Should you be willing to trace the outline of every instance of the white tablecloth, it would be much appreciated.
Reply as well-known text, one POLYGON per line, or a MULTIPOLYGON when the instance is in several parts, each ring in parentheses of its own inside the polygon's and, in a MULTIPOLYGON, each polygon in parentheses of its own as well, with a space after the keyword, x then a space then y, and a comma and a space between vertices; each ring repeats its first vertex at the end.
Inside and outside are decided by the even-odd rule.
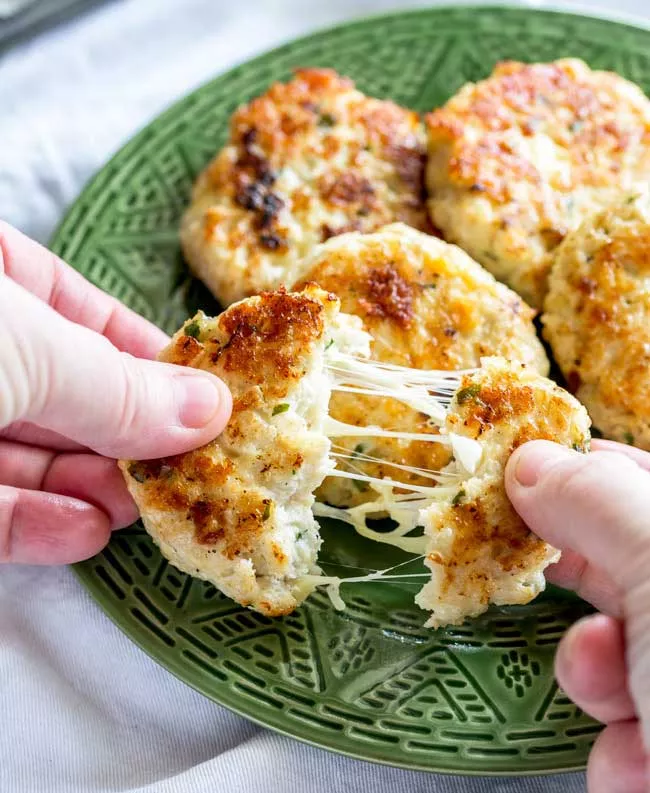
MULTIPOLYGON (((517 780, 456 778, 408 772, 343 758, 268 732, 220 708, 182 684, 133 646, 94 604, 67 568, 16 567, 0 569, 0 789, 4 793, 105 793, 121 791, 156 793, 203 793, 221 789, 233 793, 368 793, 414 793, 424 791, 516 793, 584 791, 583 774, 517 780)), ((174 99, 234 63, 299 34, 341 20, 396 7, 396 0, 247 0, 124 0, 107 4, 84 17, 16 47, 0 61, 0 216, 43 242, 87 180, 122 142, 174 99)), ((591 6, 630 13, 648 13, 645 0, 603 0, 591 6)))

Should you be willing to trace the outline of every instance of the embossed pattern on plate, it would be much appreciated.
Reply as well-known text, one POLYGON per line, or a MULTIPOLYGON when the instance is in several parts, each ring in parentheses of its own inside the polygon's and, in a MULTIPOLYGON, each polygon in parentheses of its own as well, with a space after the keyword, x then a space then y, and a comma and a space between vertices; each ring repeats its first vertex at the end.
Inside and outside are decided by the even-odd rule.
MULTIPOLYGON (((344 589, 350 609, 337 614, 322 594, 315 595, 292 616, 273 621, 239 607, 206 584, 189 578, 168 565, 138 525, 116 535, 104 553, 76 567, 80 579, 114 621, 137 643, 173 673, 209 697, 272 728, 332 750, 403 767, 462 773, 524 774, 582 767, 599 727, 570 703, 552 679, 554 648, 565 628, 588 609, 574 597, 552 589, 532 605, 496 611, 463 627, 433 632, 422 629, 424 614, 413 604, 414 584, 360 584, 344 589)), ((467 81, 486 76, 498 59, 541 61, 570 55, 584 58, 593 67, 612 69, 650 89, 650 32, 620 24, 579 16, 510 8, 437 8, 365 20, 315 34, 243 64, 192 93, 148 126, 113 158, 79 197, 54 238, 53 248, 95 283, 170 332, 199 306, 210 312, 219 308, 203 287, 187 275, 178 244, 177 227, 195 175, 225 140, 229 116, 238 104, 265 90, 272 80, 287 78, 297 65, 332 66, 355 79, 362 90, 425 111, 438 104, 467 81)), ((405 555, 353 536, 346 526, 324 522, 326 568, 344 575, 349 568, 379 569, 403 561, 405 555)))

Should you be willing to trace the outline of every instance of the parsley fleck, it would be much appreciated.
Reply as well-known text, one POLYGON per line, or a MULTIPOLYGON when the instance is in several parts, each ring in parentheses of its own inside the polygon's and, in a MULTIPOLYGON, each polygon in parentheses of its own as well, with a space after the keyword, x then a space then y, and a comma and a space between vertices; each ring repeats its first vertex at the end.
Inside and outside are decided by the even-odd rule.
POLYGON ((328 127, 333 127, 336 123, 336 118, 331 114, 327 112, 321 112, 318 122, 319 126, 328 127))
POLYGON ((363 454, 365 450, 364 445, 360 443, 355 446, 354 451, 354 456, 357 456, 363 454))
POLYGON ((626 432, 624 436, 625 442, 630 445, 634 445, 634 436, 631 432, 626 432))
POLYGON ((294 475, 295 476, 297 472, 297 469, 293 468, 295 469, 292 469, 292 475, 294 475))
POLYGON ((626 200, 626 204, 629 205, 633 203, 634 201, 640 197, 638 194, 631 194, 626 200))
POLYGON ((262 515, 262 520, 265 521, 269 519, 271 512, 271 501, 269 500, 265 502, 265 506, 264 511, 262 515))
POLYGON ((334 339, 330 339, 328 343, 326 344, 325 349, 326 350, 330 349, 330 348, 334 343, 334 339))
POLYGON ((289 403, 282 403, 277 405, 273 408, 272 415, 274 416, 288 411, 290 407, 289 403))
POLYGON ((457 403, 462 404, 471 399, 474 399, 480 392, 480 385, 476 384, 472 384, 462 389, 457 393, 457 403))
POLYGON ((128 473, 139 483, 143 483, 146 481, 147 477, 145 470, 141 464, 137 462, 134 462, 129 465, 128 469, 128 473))
POLYGON ((199 322, 194 320, 184 327, 184 335, 192 337, 198 340, 201 330, 199 322))
POLYGON ((160 468, 160 472, 159 472, 158 476, 163 478, 168 479, 172 478, 174 471, 173 467, 165 463, 163 463, 160 468))
POLYGON ((459 505, 466 495, 466 493, 464 489, 460 489, 454 497, 452 501, 452 505, 455 506, 459 505))
POLYGON ((420 285, 422 289, 436 289, 437 287, 437 283, 425 283, 420 285))
POLYGON ((302 530, 298 532, 296 536, 296 540, 301 540, 304 535, 304 530, 303 532, 302 530))

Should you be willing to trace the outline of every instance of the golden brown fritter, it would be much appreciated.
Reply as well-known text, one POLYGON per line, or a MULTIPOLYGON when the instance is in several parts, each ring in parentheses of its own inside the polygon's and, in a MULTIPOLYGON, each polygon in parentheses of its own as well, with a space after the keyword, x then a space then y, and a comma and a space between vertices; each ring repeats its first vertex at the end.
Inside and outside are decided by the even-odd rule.
POLYGON ((569 231, 576 228, 586 216, 607 205, 618 192, 629 188, 634 182, 650 179, 650 103, 637 86, 612 73, 590 70, 583 61, 568 59, 545 64, 500 63, 489 79, 464 86, 448 103, 428 116, 429 154, 426 183, 430 192, 429 210, 433 221, 449 241, 457 243, 498 278, 505 281, 535 307, 541 307, 553 252, 569 231))
POLYGON ((316 244, 348 230, 370 231, 395 220, 423 229, 428 225, 424 201, 424 132, 417 114, 388 101, 370 98, 355 89, 353 82, 330 69, 303 69, 287 84, 276 83, 264 94, 239 109, 232 118, 229 142, 200 176, 181 226, 181 240, 189 265, 223 304, 294 281, 299 262, 316 244))
MULTIPOLYGON (((327 242, 305 264, 305 281, 314 281, 339 295, 343 312, 360 316, 372 337, 371 356, 378 361, 419 369, 464 369, 478 366, 482 356, 497 355, 527 363, 542 374, 548 373, 548 362, 532 322, 534 312, 513 292, 498 282, 460 249, 398 223, 371 234, 348 234, 327 242)), ((437 434, 428 417, 393 399, 334 392, 330 402, 330 416, 351 425, 375 425, 391 430, 437 434)), ((363 454, 404 465, 438 470, 449 462, 449 447, 426 442, 377 438, 337 438, 336 443, 352 454, 363 454)), ((329 477, 318 492, 319 499, 338 506, 352 506, 376 497, 364 482, 329 477)), ((396 478, 396 469, 389 465, 355 461, 340 466, 376 477, 396 478)), ((417 475, 400 470, 400 481, 428 484, 417 475)))
POLYGON ((358 320, 339 316, 339 299, 311 285, 300 293, 272 292, 237 303, 213 320, 199 313, 178 332, 159 358, 164 361, 206 370, 222 377, 233 393, 233 414, 225 430, 217 439, 196 451, 153 461, 121 461, 120 466, 147 528, 165 556, 179 569, 209 581, 238 602, 271 616, 291 612, 312 589, 301 579, 316 571, 316 558, 320 542, 317 524, 312 514, 313 493, 331 468, 328 456, 330 444, 321 427, 327 414, 330 383, 325 371, 324 348, 339 327, 338 338, 347 337, 368 346, 358 320))
POLYGON ((648 287, 650 276, 650 195, 645 187, 638 192, 624 195, 618 203, 594 216, 567 237, 557 251, 549 280, 549 292, 545 300, 544 331, 570 387, 587 408, 596 426, 607 437, 650 450, 650 294, 648 287))
POLYGON ((536 439, 552 440, 580 451, 588 451, 590 423, 586 411, 575 398, 555 384, 522 364, 512 364, 497 358, 485 359, 481 369, 464 377, 453 399, 445 427, 446 431, 479 441, 482 448, 481 462, 474 475, 459 484, 452 501, 436 501, 420 514, 429 543, 425 562, 431 570, 431 578, 415 599, 419 606, 432 612, 427 625, 434 627, 462 622, 485 611, 491 603, 499 605, 527 603, 544 589, 544 568, 559 558, 559 552, 531 533, 510 504, 504 487, 504 469, 510 454, 523 443, 536 439))

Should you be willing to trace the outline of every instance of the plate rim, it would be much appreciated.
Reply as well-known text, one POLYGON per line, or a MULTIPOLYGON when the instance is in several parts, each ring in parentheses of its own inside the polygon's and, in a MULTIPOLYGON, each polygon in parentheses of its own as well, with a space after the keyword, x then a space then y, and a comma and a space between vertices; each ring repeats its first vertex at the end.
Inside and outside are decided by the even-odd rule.
MULTIPOLYGON (((74 223, 80 205, 100 184, 110 166, 124 158, 144 140, 153 125, 164 124, 168 117, 177 114, 184 104, 193 101, 210 87, 215 80, 227 78, 240 69, 259 59, 279 54, 299 44, 306 44, 324 34, 363 25, 370 22, 428 15, 433 11, 443 13, 463 10, 484 13, 507 11, 552 18, 564 16, 597 21, 609 21, 650 35, 650 21, 634 14, 620 13, 572 3, 552 4, 543 8, 532 5, 526 0, 503 0, 497 3, 481 3, 473 2, 411 7, 357 17, 331 25, 320 27, 304 35, 287 39, 250 57, 242 58, 225 70, 216 73, 173 100, 136 130, 100 165, 97 171, 85 183, 70 205, 65 210, 49 239, 48 247, 61 250, 61 241, 67 236, 68 225, 74 223)), ((119 602, 102 595, 96 587, 90 559, 70 566, 76 579, 105 615, 142 651, 156 663, 186 685, 220 706, 260 726, 311 746, 358 760, 413 771, 452 776, 512 778, 563 774, 584 771, 586 763, 563 765, 524 770, 458 770, 421 764, 407 757, 400 763, 371 754, 376 750, 369 746, 365 754, 330 745, 317 739, 305 737, 300 733, 255 717, 252 707, 250 712, 216 697, 213 691, 220 691, 218 682, 211 693, 187 677, 177 659, 165 656, 164 662, 154 655, 153 644, 142 644, 137 630, 132 629, 129 618, 119 606, 119 602)))
MULTIPOLYGON (((481 770, 469 769, 460 773, 456 770, 443 767, 436 768, 409 761, 397 765, 394 761, 385 759, 380 756, 372 756, 329 745, 316 739, 306 737, 297 732, 293 732, 280 725, 272 724, 255 716, 253 711, 249 712, 235 705, 225 703, 184 676, 182 666, 172 657, 163 663, 151 652, 150 647, 141 642, 137 631, 131 631, 131 622, 119 608, 114 608, 115 601, 105 598, 87 584, 92 578, 86 565, 92 559, 69 566, 84 590, 100 608, 103 614, 143 652, 160 667, 171 674, 178 680, 215 704, 261 727, 305 744, 336 755, 341 755, 356 760, 409 771, 440 775, 445 777, 498 778, 524 778, 554 776, 584 771, 587 763, 551 768, 545 768, 516 771, 481 770)), ((219 687, 221 683, 216 683, 215 690, 219 687)))

